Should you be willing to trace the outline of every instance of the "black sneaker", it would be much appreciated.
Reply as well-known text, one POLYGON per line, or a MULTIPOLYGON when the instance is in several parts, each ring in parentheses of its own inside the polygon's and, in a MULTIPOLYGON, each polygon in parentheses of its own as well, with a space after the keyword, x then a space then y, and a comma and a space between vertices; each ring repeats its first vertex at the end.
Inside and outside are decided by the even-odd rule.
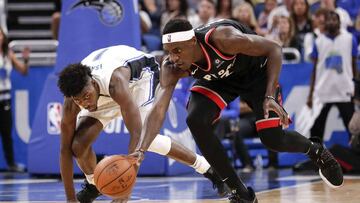
POLYGON ((8 170, 6 171, 12 172, 16 172, 21 173, 25 172, 25 168, 23 166, 16 164, 12 164, 8 166, 8 170))
POLYGON ((101 193, 97 190, 96 186, 88 183, 86 179, 85 179, 84 183, 81 185, 83 189, 76 194, 77 200, 81 203, 92 203, 97 197, 101 196, 101 193))
POLYGON ((226 196, 230 191, 228 187, 226 185, 221 179, 215 172, 212 168, 208 168, 210 169, 205 173, 203 175, 210 180, 213 184, 213 188, 216 189, 219 196, 222 197, 226 196))
POLYGON ((251 200, 247 200, 241 197, 241 195, 235 190, 234 190, 229 198, 230 202, 231 203, 258 203, 258 201, 256 197, 255 193, 251 187, 248 187, 248 190, 251 198, 252 198, 251 200))
POLYGON ((315 138, 310 138, 310 140, 314 142, 313 143, 312 148, 308 155, 311 160, 319 167, 319 174, 323 181, 328 185, 333 188, 337 188, 342 186, 343 184, 343 174, 342 169, 340 165, 329 151, 315 138))

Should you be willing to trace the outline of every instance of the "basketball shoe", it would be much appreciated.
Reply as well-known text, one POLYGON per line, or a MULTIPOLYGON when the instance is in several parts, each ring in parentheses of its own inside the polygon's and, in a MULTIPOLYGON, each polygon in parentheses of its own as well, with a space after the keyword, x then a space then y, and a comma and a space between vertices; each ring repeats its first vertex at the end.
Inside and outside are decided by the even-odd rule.
POLYGON ((333 188, 337 188, 342 186, 343 182, 343 174, 342 169, 340 165, 333 156, 320 142, 317 138, 310 138, 310 139, 313 143, 309 151, 308 155, 311 160, 319 167, 319 174, 323 181, 328 185, 333 188))
POLYGON ((203 174, 203 175, 213 183, 213 188, 216 189, 219 196, 222 197, 226 196, 230 191, 228 187, 226 185, 221 179, 215 172, 211 166, 207 172, 203 174))
POLYGON ((252 199, 251 200, 247 200, 242 197, 236 190, 232 191, 232 193, 230 197, 229 196, 230 203, 258 203, 258 201, 256 197, 255 193, 251 187, 248 187, 249 194, 252 199))
POLYGON ((83 182, 82 187, 83 189, 76 194, 77 200, 81 203, 92 203, 97 197, 101 196, 101 194, 97 189, 95 185, 89 184, 87 180, 85 178, 84 184, 83 182))

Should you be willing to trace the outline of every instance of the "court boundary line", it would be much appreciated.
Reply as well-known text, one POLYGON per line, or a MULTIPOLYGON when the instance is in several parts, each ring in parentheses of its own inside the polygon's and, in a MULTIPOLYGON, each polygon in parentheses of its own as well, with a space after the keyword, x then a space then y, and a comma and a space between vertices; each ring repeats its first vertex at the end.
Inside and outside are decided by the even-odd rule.
POLYGON ((296 185, 287 186, 276 188, 265 190, 257 192, 255 193, 257 194, 261 194, 274 191, 285 189, 296 188, 296 187, 300 187, 308 185, 315 184, 322 182, 322 180, 318 180, 310 182, 295 184, 296 185))

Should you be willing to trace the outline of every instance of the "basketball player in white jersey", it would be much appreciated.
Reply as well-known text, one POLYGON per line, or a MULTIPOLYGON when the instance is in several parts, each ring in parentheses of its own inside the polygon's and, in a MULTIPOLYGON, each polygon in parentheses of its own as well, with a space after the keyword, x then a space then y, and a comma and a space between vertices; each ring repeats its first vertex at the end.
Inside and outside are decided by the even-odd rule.
MULTIPOLYGON (((156 88, 159 82, 159 66, 154 57, 128 46, 120 45, 94 51, 80 63, 68 65, 59 75, 58 85, 64 97, 63 117, 61 123, 61 147, 60 160, 61 174, 65 189, 67 200, 71 202, 77 200, 84 203, 89 203, 95 200, 100 194, 94 185, 93 173, 97 162, 95 153, 92 148, 92 144, 103 129, 111 120, 121 116, 131 136, 128 149, 128 153, 133 153, 140 138, 143 121, 152 105, 156 88), (86 178, 83 190, 75 194, 73 183, 73 155, 86 178)), ((218 195, 225 195, 226 191, 223 183, 213 172, 210 166, 204 157, 198 155, 166 136, 158 135, 149 147, 149 151, 170 157, 193 168, 199 173, 210 179, 218 190, 218 195)))

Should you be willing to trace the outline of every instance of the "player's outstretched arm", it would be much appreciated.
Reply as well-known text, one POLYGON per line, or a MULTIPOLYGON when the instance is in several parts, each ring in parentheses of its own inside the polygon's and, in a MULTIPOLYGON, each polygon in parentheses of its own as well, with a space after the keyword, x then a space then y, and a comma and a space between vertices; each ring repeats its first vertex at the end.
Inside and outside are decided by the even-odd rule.
POLYGON ((183 71, 170 62, 167 57, 164 61, 160 70, 160 84, 156 90, 155 99, 154 103, 150 111, 145 120, 141 134, 141 139, 137 147, 137 151, 143 152, 147 150, 154 139, 159 132, 162 125, 164 121, 166 112, 168 108, 173 92, 178 81, 182 77, 188 76, 187 72, 183 71))
POLYGON ((130 74, 127 68, 121 67, 113 72, 110 82, 109 87, 109 91, 110 95, 114 101, 118 103, 121 109, 122 116, 124 121, 125 125, 129 131, 130 135, 130 140, 128 150, 129 153, 133 153, 140 139, 140 135, 142 126, 142 123, 140 114, 139 109, 132 96, 129 89, 129 80, 130 74))
POLYGON ((71 202, 76 201, 74 185, 73 184, 73 166, 72 151, 71 147, 75 129, 76 125, 76 117, 80 109, 73 101, 71 98, 65 97, 64 101, 63 110, 63 116, 61 122, 61 129, 60 164, 60 170, 62 179, 64 186, 65 191, 67 200, 71 202))

